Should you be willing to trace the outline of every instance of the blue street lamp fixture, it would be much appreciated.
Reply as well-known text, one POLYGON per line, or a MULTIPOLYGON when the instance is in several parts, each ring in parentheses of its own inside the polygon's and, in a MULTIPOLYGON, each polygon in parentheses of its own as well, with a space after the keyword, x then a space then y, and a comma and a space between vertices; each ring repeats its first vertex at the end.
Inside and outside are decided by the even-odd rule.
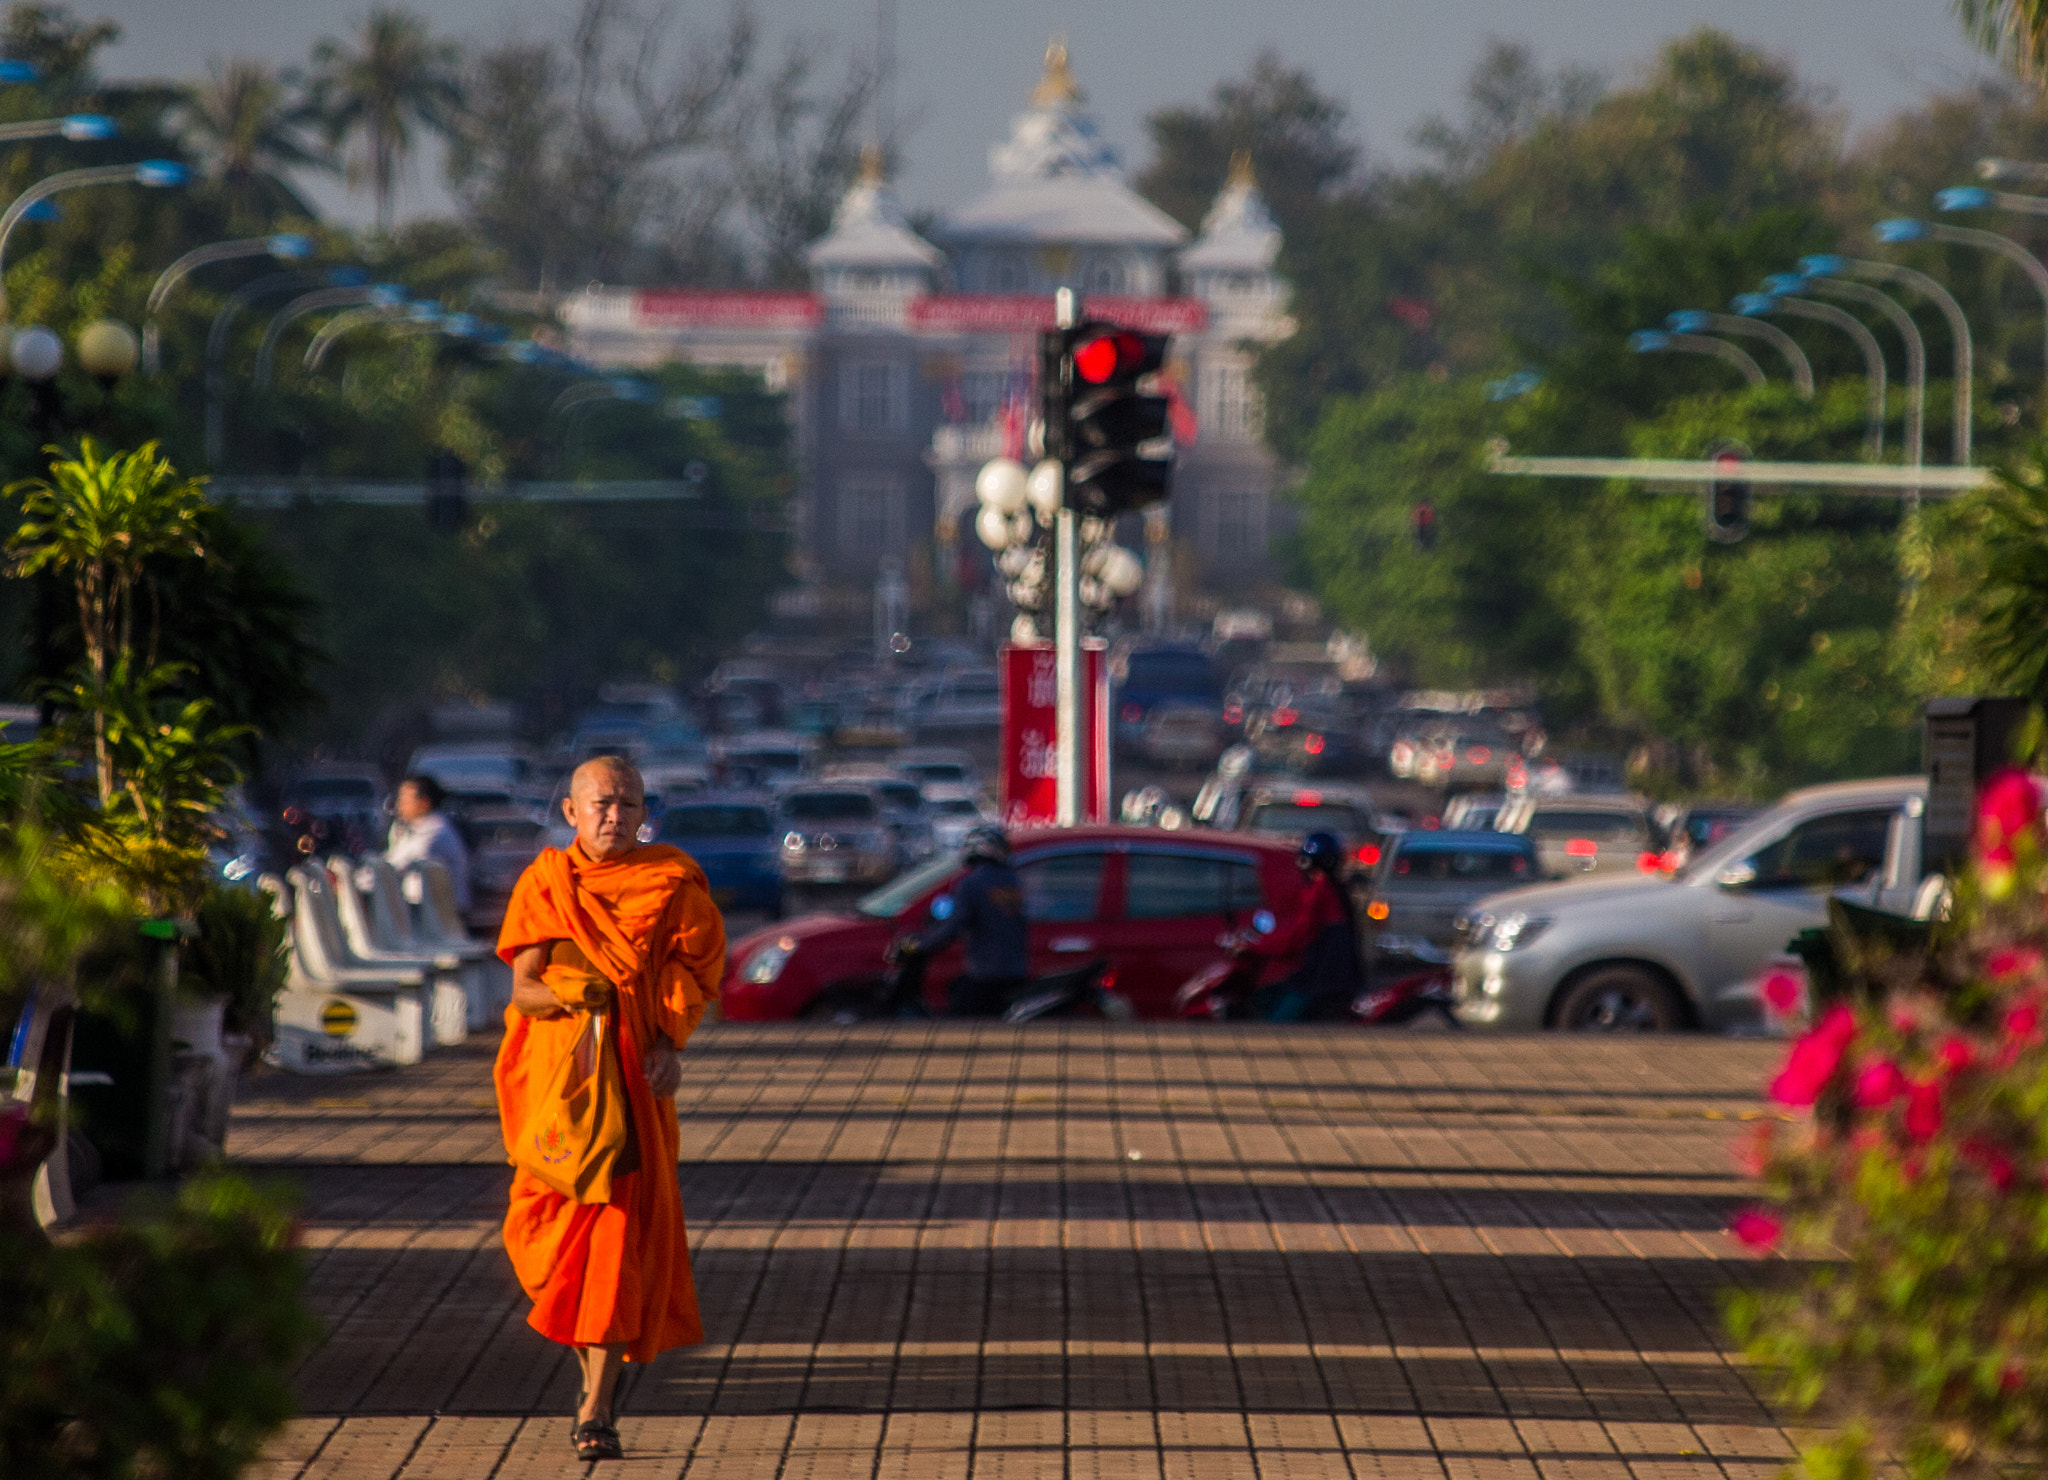
POLYGON ((1642 330, 1631 334, 1627 341, 1629 348, 1639 354, 1668 352, 1697 354, 1715 357, 1735 367, 1752 387, 1763 384, 1766 378, 1760 366, 1742 349, 1719 338, 1660 330, 1642 330))
POLYGON ((1882 456, 1886 405, 1887 371, 1881 347, 1865 325, 1849 313, 1830 304, 1812 303, 1793 295, 1809 291, 1807 280, 1797 274, 1782 274, 1771 278, 1768 292, 1737 295, 1730 305, 1737 314, 1746 317, 1781 314, 1829 324, 1851 335, 1864 359, 1869 396, 1866 436, 1866 453, 1873 460, 1882 456))
POLYGON ((59 137, 71 142, 90 142, 110 139, 119 136, 120 127, 117 121, 104 115, 92 114, 75 114, 67 116, 23 121, 0 125, 0 143, 59 137))
MULTIPOLYGON (((1881 244, 1896 245, 1925 241, 1973 247, 1994 252, 2017 265, 2032 283, 2044 305, 2044 399, 2048 399, 2048 266, 2018 242, 1995 232, 1904 218, 1895 218, 1878 223, 1874 233, 1881 244)), ((1942 198, 1959 192, 1945 190, 1937 195, 1938 207, 1942 198)))
MULTIPOLYGON (((89 186, 132 183, 149 188, 171 188, 185 185, 190 173, 184 166, 173 161, 152 160, 139 163, 91 167, 60 172, 41 180, 24 191, 0 215, 0 284, 4 284, 4 260, 7 243, 14 229, 36 204, 59 192, 89 186)), ((4 286, 0 286, 0 312, 5 308, 4 286)))
POLYGON ((1784 331, 1752 319, 1698 310, 1682 310, 1667 316, 1666 327, 1673 332, 1701 335, 1712 333, 1748 335, 1769 341, 1788 362, 1796 389, 1803 399, 1811 400, 1816 392, 1810 362, 1796 342, 1784 331))
POLYGON ((304 260, 312 255, 316 247, 311 237, 296 232, 219 242, 193 249, 175 260, 157 278, 146 301, 143 336, 143 367, 145 374, 156 375, 161 369, 161 349, 158 313, 169 292, 193 270, 216 262, 262 256, 285 262, 304 260))

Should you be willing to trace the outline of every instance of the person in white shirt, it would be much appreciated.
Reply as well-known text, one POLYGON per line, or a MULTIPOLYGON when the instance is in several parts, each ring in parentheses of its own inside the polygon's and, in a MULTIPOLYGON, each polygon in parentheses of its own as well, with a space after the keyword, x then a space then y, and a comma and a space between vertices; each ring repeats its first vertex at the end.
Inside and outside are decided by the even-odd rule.
POLYGON ((446 795, 440 784, 430 775, 417 774, 406 777, 400 784, 395 802, 396 819, 391 826, 385 859, 400 871, 428 859, 441 864, 448 872, 458 907, 466 913, 472 906, 467 848, 454 824, 439 809, 446 795))

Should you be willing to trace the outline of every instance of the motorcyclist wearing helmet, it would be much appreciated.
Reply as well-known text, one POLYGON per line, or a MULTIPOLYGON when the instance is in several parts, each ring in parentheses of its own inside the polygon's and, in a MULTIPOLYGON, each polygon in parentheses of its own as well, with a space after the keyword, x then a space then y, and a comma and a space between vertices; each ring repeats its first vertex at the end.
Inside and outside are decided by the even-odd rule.
POLYGON ((948 1015, 962 1017, 998 1017, 1029 978, 1028 932, 1024 914, 1021 881, 1011 865, 1008 840, 1000 827, 988 826, 972 829, 964 840, 964 853, 969 869, 952 891, 952 911, 931 929, 899 945, 919 955, 933 955, 960 937, 965 953, 964 970, 948 987, 948 1015))
POLYGON ((1275 1022, 1342 1016, 1363 984, 1359 936, 1351 895, 1342 877, 1346 853, 1340 840, 1328 831, 1314 831, 1302 840, 1295 859, 1307 882, 1299 913, 1289 925, 1261 944, 1260 954, 1276 959, 1300 954, 1300 965, 1286 977, 1262 989, 1257 1000, 1263 1009, 1259 1015, 1275 1022))

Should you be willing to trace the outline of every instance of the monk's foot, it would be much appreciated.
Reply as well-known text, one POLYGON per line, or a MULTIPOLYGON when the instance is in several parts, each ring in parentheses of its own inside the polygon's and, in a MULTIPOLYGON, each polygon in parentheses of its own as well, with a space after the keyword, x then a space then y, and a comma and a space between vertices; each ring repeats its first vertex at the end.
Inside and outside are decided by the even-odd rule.
POLYGON ((580 1423, 572 1433, 572 1442, 578 1459, 582 1461, 613 1460, 624 1458, 618 1431, 610 1422, 591 1419, 580 1423))

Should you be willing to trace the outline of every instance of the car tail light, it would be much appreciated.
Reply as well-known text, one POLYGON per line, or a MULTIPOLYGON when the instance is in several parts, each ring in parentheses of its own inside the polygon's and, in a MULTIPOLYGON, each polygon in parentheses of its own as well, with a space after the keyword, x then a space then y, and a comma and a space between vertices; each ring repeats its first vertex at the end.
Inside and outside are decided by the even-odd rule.
POLYGON ((1368 904, 1366 911, 1368 918, 1375 921, 1383 921, 1390 917, 1390 907, 1385 901, 1375 900, 1368 904))
POLYGON ((1354 855, 1356 861, 1360 866, 1371 867, 1377 865, 1381 857, 1381 851, 1376 845, 1366 844, 1359 847, 1354 855))
POLYGON ((1136 723, 1142 720, 1144 716, 1144 710, 1141 705, 1134 703, 1126 703, 1121 710, 1121 718, 1127 723, 1136 723))
POLYGON ((1656 852, 1646 851, 1639 854, 1637 865, 1640 871, 1646 873, 1658 873, 1664 871, 1666 864, 1666 855, 1656 852))
POLYGON ((1491 749, 1482 745, 1467 749, 1467 762, 1473 765, 1485 765, 1491 760, 1491 749))
POLYGON ((1313 808, 1322 806, 1323 798, 1319 791, 1311 790, 1304 790, 1297 793, 1294 798, 1294 806, 1313 808))
POLYGON ((1566 855, 1575 858, 1593 858, 1598 856, 1598 845, 1595 841, 1587 839, 1571 839, 1565 844, 1564 851, 1566 855))
POLYGON ((1430 815, 1422 819, 1421 826, 1424 830, 1438 830, 1441 825, 1440 816, 1430 815))
POLYGON ((1290 707, 1282 706, 1274 710, 1272 714, 1273 723, 1277 726, 1284 727, 1293 725, 1298 719, 1298 712, 1290 707))
POLYGON ((1225 705, 1223 713, 1224 723, 1231 725, 1236 725, 1242 722, 1243 712, 1241 705, 1235 704, 1225 705))
POLYGON ((1309 734, 1304 741, 1304 751, 1310 755, 1318 755, 1322 753, 1325 746, 1324 737, 1318 734, 1309 734))
POLYGON ((1527 783, 1527 769, 1519 757, 1518 757, 1510 760, 1506 774, 1506 787, 1511 790, 1523 789, 1527 783))

